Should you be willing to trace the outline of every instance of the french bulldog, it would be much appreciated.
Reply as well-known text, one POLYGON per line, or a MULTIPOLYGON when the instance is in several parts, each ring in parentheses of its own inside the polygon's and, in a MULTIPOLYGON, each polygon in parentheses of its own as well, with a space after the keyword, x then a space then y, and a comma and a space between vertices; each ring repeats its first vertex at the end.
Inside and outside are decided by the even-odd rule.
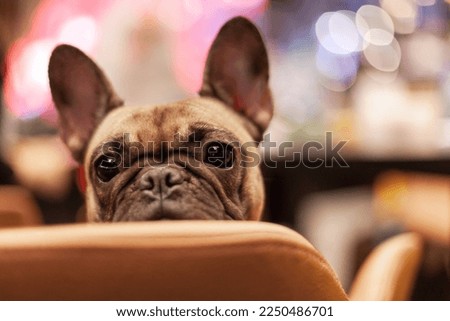
POLYGON ((272 117, 273 105, 269 84, 269 69, 267 52, 260 34, 255 26, 246 18, 237 17, 227 22, 220 30, 210 48, 198 97, 156 106, 126 106, 115 92, 102 70, 86 55, 77 48, 67 45, 59 45, 53 50, 49 63, 49 79, 52 97, 59 115, 60 135, 74 158, 84 169, 86 183, 85 198, 88 221, 115 222, 173 219, 230 220, 258 220, 262 212, 264 200, 264 188, 260 169, 256 166, 259 142, 272 117))

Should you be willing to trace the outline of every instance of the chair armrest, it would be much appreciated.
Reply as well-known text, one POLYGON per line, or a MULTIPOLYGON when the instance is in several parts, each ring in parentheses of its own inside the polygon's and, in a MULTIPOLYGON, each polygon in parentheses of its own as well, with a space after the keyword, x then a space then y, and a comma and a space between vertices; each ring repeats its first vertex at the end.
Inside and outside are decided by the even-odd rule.
POLYGON ((388 300, 408 300, 410 296, 422 258, 423 252, 423 243, 421 237, 414 233, 405 233, 389 239, 377 246, 365 261, 359 270, 353 283, 349 293, 349 298, 354 301, 363 300, 381 301, 388 300))

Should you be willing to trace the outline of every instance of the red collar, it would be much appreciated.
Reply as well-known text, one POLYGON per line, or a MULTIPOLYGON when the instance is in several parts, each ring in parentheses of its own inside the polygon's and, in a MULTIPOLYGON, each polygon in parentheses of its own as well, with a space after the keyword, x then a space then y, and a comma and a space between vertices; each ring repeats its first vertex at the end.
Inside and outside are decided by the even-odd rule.
POLYGON ((82 165, 78 167, 77 172, 77 185, 80 191, 84 194, 86 190, 86 180, 84 168, 82 165))

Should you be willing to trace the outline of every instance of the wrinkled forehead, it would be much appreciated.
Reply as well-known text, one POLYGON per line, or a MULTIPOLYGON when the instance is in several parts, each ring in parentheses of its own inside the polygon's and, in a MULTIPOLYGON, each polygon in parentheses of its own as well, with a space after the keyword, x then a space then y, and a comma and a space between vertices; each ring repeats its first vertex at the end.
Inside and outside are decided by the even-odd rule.
POLYGON ((89 145, 88 156, 99 145, 115 140, 121 142, 124 138, 130 142, 140 142, 145 144, 149 142, 171 142, 181 139, 187 139, 194 131, 198 136, 213 131, 227 141, 234 141, 243 142, 252 141, 251 137, 245 129, 239 116, 227 107, 214 99, 197 98, 164 105, 141 107, 120 107, 113 111, 104 119, 95 132, 89 145))

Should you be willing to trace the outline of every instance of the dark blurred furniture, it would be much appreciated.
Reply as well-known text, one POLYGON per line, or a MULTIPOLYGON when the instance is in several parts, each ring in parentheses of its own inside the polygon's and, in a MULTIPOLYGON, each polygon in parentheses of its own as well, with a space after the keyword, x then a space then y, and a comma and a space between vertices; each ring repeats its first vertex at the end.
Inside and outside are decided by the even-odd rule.
POLYGON ((276 166, 276 168, 271 168, 263 164, 262 168, 266 183, 266 195, 265 220, 283 224, 292 227, 295 225, 295 216, 298 215, 298 204, 304 200, 309 194, 317 192, 341 188, 359 186, 372 186, 376 178, 382 173, 389 170, 396 170, 445 174, 450 175, 450 158, 443 158, 419 160, 381 160, 359 159, 345 159, 350 167, 321 167, 312 169, 302 165, 296 168, 285 168, 282 166, 276 166))
POLYGON ((21 186, 13 185, 0 185, 0 228, 42 225, 42 214, 36 201, 31 192, 21 186))

